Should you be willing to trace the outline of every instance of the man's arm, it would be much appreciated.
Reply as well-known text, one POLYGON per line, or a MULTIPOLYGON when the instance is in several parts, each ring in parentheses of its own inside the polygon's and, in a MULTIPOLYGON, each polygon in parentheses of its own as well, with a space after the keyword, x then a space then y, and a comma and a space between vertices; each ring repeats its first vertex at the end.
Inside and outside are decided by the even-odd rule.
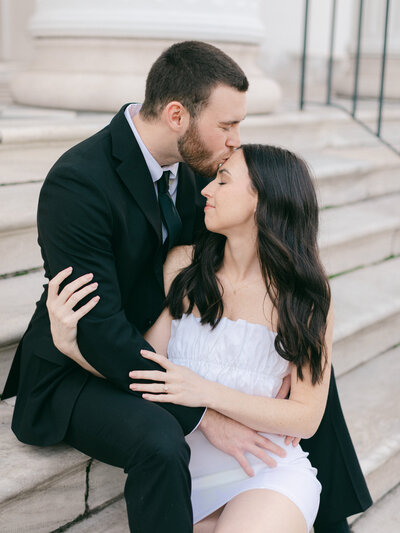
MULTIPOLYGON (((73 173, 70 168, 59 168, 51 172, 42 189, 39 202, 38 217, 39 242, 41 246, 46 268, 46 274, 50 279, 67 266, 73 266, 73 279, 88 273, 93 273, 93 280, 99 283, 98 293, 100 301, 91 312, 80 320, 78 330, 78 345, 88 363, 115 385, 130 394, 129 372, 132 368, 162 370, 158 365, 145 360, 140 354, 141 349, 153 350, 133 324, 127 319, 122 302, 112 243, 113 215, 105 192, 100 189, 96 183, 73 173)), ((199 421, 204 410, 203 408, 190 409, 180 406, 167 405, 166 409, 172 413, 179 421, 185 434, 191 431, 199 421)))

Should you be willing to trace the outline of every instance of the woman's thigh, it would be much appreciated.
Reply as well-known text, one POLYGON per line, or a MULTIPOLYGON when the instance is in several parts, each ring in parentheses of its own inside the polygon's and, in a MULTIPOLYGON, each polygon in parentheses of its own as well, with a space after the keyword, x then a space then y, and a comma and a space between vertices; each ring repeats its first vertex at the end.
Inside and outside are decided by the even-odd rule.
POLYGON ((287 497, 275 491, 267 489, 252 489, 240 494, 227 503, 217 523, 215 533, 307 533, 307 527, 305 519, 299 508, 287 497))
POLYGON ((193 529, 193 533, 214 533, 217 522, 225 506, 223 506, 218 509, 206 517, 195 524, 193 529))

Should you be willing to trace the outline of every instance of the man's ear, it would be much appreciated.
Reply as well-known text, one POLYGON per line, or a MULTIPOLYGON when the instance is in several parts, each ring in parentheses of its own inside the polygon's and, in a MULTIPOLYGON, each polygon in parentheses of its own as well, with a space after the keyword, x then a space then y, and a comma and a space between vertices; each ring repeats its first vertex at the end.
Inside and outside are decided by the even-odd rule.
POLYGON ((167 104, 164 109, 162 113, 163 117, 165 121, 172 130, 177 133, 184 133, 189 123, 190 116, 188 112, 184 106, 180 102, 176 101, 172 101, 167 104))

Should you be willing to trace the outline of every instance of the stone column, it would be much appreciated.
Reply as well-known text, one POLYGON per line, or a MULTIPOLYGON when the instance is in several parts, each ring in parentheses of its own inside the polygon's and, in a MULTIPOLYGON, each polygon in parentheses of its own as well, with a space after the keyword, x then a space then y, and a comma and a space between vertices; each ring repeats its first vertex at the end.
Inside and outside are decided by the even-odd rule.
MULTIPOLYGON (((359 76, 359 97, 375 97, 379 95, 381 70, 381 57, 383 49, 384 27, 386 2, 379 0, 365 0, 364 4, 361 49, 361 58, 359 76)), ((400 0, 395 0, 390 3, 387 51, 384 97, 399 99, 400 95, 399 83, 400 75, 400 31, 400 0)), ((349 61, 345 73, 336 84, 337 92, 343 95, 352 96, 354 83, 354 63, 356 53, 359 9, 358 2, 354 2, 354 12, 353 35, 350 46, 349 61)))
POLYGON ((36 10, 29 26, 35 42, 34 58, 29 68, 15 77, 12 86, 12 95, 17 102, 40 106, 87 110, 116 111, 123 102, 143 100, 145 79, 152 63, 163 50, 174 42, 189 39, 203 40, 216 45, 228 53, 242 66, 249 78, 251 86, 248 101, 248 113, 264 113, 272 111, 280 101, 280 89, 276 82, 267 78, 256 64, 257 54, 264 35, 264 29, 259 16, 260 0, 134 0, 36 0, 36 10))

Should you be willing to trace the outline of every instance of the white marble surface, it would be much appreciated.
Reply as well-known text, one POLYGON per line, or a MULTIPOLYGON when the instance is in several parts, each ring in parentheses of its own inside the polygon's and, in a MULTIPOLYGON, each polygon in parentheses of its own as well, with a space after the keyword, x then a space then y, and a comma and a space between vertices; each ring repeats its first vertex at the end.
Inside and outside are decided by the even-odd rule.
POLYGON ((395 237, 400 231, 400 193, 388 197, 376 198, 358 204, 339 207, 332 209, 323 210, 320 215, 320 234, 319 243, 323 262, 329 274, 335 274, 383 260, 388 257, 400 253, 400 248, 395 241, 395 237))
POLYGON ((123 469, 104 464, 98 461, 93 461, 89 475, 89 491, 88 502, 89 510, 92 510, 110 500, 123 494, 125 482, 127 477, 123 470, 123 469))
MULTIPOLYGON (((378 356, 338 379, 338 389, 345 417, 364 473, 368 476, 384 468, 393 460, 393 468, 400 451, 400 419, 399 415, 400 395, 399 381, 400 369, 400 346, 378 356)), ((386 492, 400 481, 400 474, 398 470, 394 480, 387 477, 390 486, 386 486, 386 492)))
POLYGON ((46 281, 42 271, 32 273, 12 278, 0 279, 0 315, 2 319, 0 322, 0 347, 9 345, 18 341, 24 332, 27 326, 35 308, 35 302, 39 299, 43 289, 43 285, 46 281))
POLYGON ((376 503, 356 522, 352 526, 353 533, 375 533, 381 531, 387 533, 398 533, 400 529, 400 515, 399 511, 400 493, 400 484, 381 500, 376 503))
POLYGON ((43 263, 40 251, 40 247, 37 243, 37 231, 35 225, 33 227, 10 233, 3 234, 0 230, 0 275, 13 273, 41 267, 43 263))
POLYGON ((23 184, 0 187, 0 227, 2 232, 6 232, 28 227, 35 226, 38 199, 42 183, 27 183, 23 184))
POLYGON ((98 513, 76 524, 69 529, 67 533, 129 533, 129 526, 128 524, 126 507, 124 499, 118 501, 107 507, 98 513))
POLYGON ((0 181, 0 185, 19 184, 29 182, 42 182, 45 178, 49 170, 60 156, 78 141, 69 141, 71 142, 58 143, 54 146, 46 146, 46 144, 35 146, 30 145, 26 146, 15 146, 10 147, 6 150, 0 150, 0 165, 1 169, 0 181))

